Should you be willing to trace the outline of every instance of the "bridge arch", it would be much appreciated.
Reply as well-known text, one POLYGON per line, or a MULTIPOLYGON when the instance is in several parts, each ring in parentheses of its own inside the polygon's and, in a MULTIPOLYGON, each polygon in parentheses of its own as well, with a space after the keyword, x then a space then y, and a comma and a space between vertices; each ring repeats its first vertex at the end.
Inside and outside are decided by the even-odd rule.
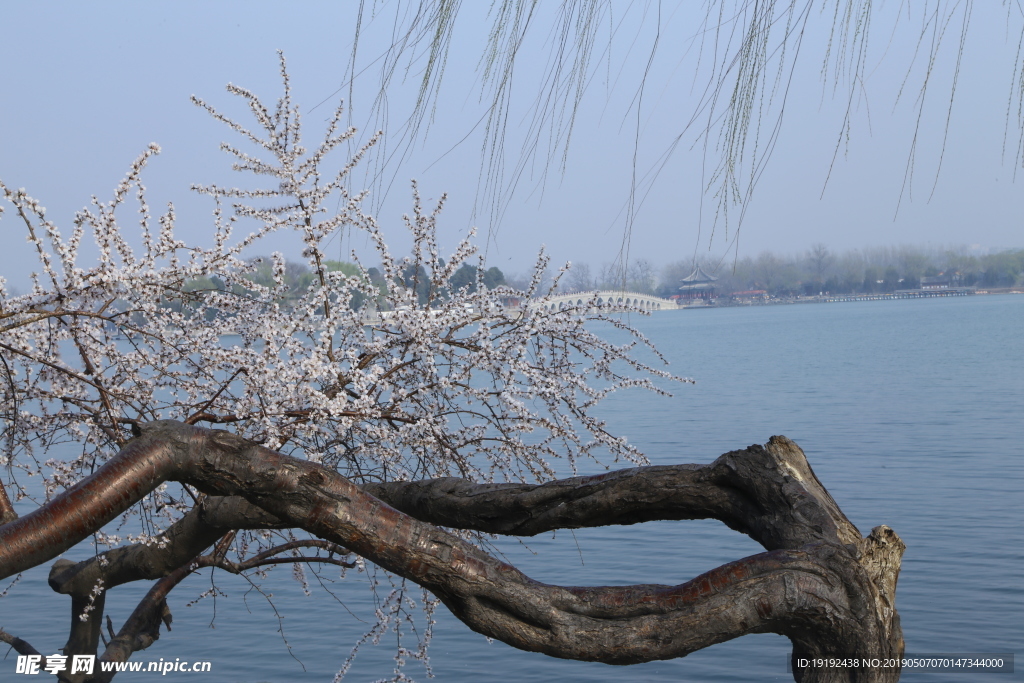
POLYGON ((639 292, 603 290, 594 292, 577 292, 555 296, 542 303, 527 303, 529 307, 542 308, 551 312, 576 309, 582 314, 591 311, 614 312, 618 310, 633 310, 650 311, 673 310, 678 308, 675 301, 639 292))

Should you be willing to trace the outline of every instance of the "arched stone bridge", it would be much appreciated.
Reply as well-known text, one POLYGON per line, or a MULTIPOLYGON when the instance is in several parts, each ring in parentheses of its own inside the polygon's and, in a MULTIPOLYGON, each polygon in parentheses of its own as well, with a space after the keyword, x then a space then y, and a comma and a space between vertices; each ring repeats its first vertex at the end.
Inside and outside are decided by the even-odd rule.
POLYGON ((600 311, 618 311, 638 308, 649 311, 666 310, 677 310, 678 306, 675 301, 640 292, 620 291, 600 291, 596 292, 581 292, 557 295, 544 302, 530 302, 529 307, 534 308, 546 307, 552 310, 557 310, 574 307, 581 309, 596 298, 597 305, 589 307, 587 312, 600 311))

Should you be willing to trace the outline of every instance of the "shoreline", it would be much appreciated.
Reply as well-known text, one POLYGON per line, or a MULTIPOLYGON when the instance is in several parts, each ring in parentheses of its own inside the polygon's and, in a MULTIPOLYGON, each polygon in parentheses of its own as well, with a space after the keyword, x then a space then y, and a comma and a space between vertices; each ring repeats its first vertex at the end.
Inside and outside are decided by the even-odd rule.
POLYGON ((1003 294, 1024 294, 1024 288, 1018 287, 1004 288, 940 290, 899 290, 888 293, 802 296, 760 300, 726 301, 717 300, 713 303, 681 306, 676 310, 691 310, 759 306, 763 306, 864 301, 885 301, 915 299, 998 295, 1003 294))

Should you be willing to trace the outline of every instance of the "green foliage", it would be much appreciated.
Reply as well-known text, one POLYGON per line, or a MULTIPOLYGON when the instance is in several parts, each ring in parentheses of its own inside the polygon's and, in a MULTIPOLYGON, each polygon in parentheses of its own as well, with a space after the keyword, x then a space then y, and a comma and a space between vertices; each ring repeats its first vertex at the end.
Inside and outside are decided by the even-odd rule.
MULTIPOLYGON (((829 252, 822 244, 802 256, 782 256, 765 251, 755 258, 747 257, 726 265, 711 259, 701 260, 702 269, 718 277, 718 292, 723 293, 760 289, 767 290, 771 296, 816 295, 820 292, 831 294, 891 293, 895 291, 920 288, 922 277, 948 276, 950 287, 1008 288, 1024 285, 1024 249, 1016 249, 978 256, 961 249, 940 250, 902 246, 894 248, 873 248, 836 253, 829 252)), ((666 297, 678 293, 679 281, 693 270, 693 262, 688 260, 670 264, 662 270, 657 293, 666 297)))
POLYGON ((476 292, 477 268, 464 263, 452 276, 449 281, 452 290, 457 291, 464 288, 471 292, 476 292))
POLYGON ((324 262, 325 271, 330 272, 341 272, 346 275, 352 277, 356 277, 361 275, 359 267, 352 263, 333 260, 328 260, 324 262))
POLYGON ((426 270, 422 264, 418 265, 409 264, 402 271, 401 279, 397 284, 403 286, 407 289, 416 291, 418 305, 425 305, 431 298, 431 279, 426 270))
POLYGON ((893 292, 900 287, 900 275, 898 270, 895 267, 891 266, 885 270, 882 287, 885 292, 889 293, 893 292))
POLYGON ((504 273, 498 267, 491 267, 485 270, 468 264, 463 264, 452 276, 449 281, 452 290, 456 291, 464 288, 471 292, 476 292, 478 273, 484 286, 488 289, 493 289, 506 283, 504 273))
MULTIPOLYGON (((290 261, 286 261, 283 274, 284 294, 277 301, 287 307, 293 305, 310 287, 319 285, 319 277, 308 264, 290 261)), ((255 270, 246 276, 247 279, 261 286, 272 288, 278 286, 274 283, 272 260, 267 257, 257 257, 249 261, 255 270)), ((327 260, 323 262, 324 273, 340 272, 349 277, 361 277, 360 269, 353 263, 335 260, 327 260)), ((366 300, 365 294, 355 291, 348 305, 357 310, 366 300)), ((377 283, 382 295, 386 292, 382 281, 377 283)))
POLYGON ((1024 270, 1024 249, 1012 251, 1006 251, 981 258, 979 280, 981 285, 987 287, 1009 287, 1018 283, 1024 270))
POLYGON ((505 284, 505 278, 503 272, 496 267, 490 267, 483 273, 483 283, 489 290, 505 284))

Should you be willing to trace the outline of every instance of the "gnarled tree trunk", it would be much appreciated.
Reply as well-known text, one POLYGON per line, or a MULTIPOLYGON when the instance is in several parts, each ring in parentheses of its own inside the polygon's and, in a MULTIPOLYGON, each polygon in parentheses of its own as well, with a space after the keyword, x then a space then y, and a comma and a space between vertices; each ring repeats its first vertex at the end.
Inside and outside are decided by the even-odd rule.
MULTIPOLYGON (((799 660, 840 655, 886 659, 903 655, 903 640, 894 600, 903 544, 891 528, 878 526, 864 539, 815 476, 800 448, 786 437, 772 437, 767 444, 727 453, 710 464, 643 467, 540 484, 478 484, 455 478, 356 485, 330 469, 268 450, 232 434, 167 420, 147 424, 140 435, 97 472, 40 509, 0 526, 0 579, 48 561, 102 527, 164 481, 179 481, 201 490, 207 497, 166 532, 163 547, 139 545, 119 548, 83 562, 57 561, 49 574, 52 589, 72 597, 73 619, 65 655, 98 653, 100 661, 123 661, 158 638, 161 619, 169 619, 164 597, 197 566, 217 566, 235 572, 275 560, 256 557, 247 567, 223 559, 233 529, 301 528, 324 540, 303 542, 310 546, 350 551, 431 591, 471 629, 519 648, 558 657, 621 664, 673 658, 749 633, 775 632, 791 638, 796 681, 896 681, 900 668, 834 669, 798 666, 799 660), (729 563, 677 586, 567 587, 540 583, 440 527, 528 536, 556 529, 712 517, 760 542, 766 552, 729 563), (99 578, 105 590, 129 581, 154 578, 158 581, 103 652, 99 652, 102 595, 84 622, 77 618, 99 578)), ((0 637, 22 653, 35 653, 31 645, 0 630, 0 637)), ((75 683, 107 680, 98 671, 91 677, 65 674, 63 679, 75 683)))

